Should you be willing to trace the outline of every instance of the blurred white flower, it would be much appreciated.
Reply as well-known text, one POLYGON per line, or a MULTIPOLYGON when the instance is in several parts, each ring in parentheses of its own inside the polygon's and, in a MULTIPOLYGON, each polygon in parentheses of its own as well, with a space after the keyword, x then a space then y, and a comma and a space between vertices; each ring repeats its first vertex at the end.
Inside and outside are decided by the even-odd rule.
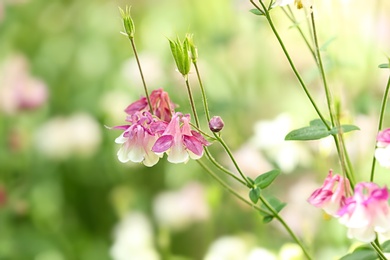
POLYGON ((154 214, 159 224, 165 227, 176 229, 181 229, 196 221, 201 221, 207 219, 209 215, 209 208, 206 200, 204 188, 201 184, 193 182, 188 184, 178 191, 168 191, 158 194, 154 201, 153 210, 154 210, 154 214))
POLYGON ((19 111, 36 109, 45 103, 48 97, 48 92, 47 87, 44 82, 29 75, 27 60, 22 56, 13 56, 2 65, 3 69, 2 68, 3 73, 0 73, 0 110, 8 114, 13 114, 19 111))
POLYGON ((233 236, 225 236, 219 238, 212 243, 204 259, 205 260, 241 260, 246 259, 248 251, 248 247, 243 239, 233 236))
POLYGON ((254 129, 254 135, 250 141, 258 148, 264 152, 273 160, 277 163, 282 172, 288 173, 294 170, 298 165, 309 163, 311 159, 310 155, 306 149, 299 142, 285 141, 285 137, 291 130, 292 121, 291 117, 286 114, 282 114, 270 121, 260 121, 255 124, 254 129))
POLYGON ((255 248, 251 250, 248 256, 247 260, 260 260, 258 259, 265 260, 277 260, 277 258, 275 254, 266 249, 262 248, 255 248))
POLYGON ((110 249, 110 253, 111 257, 115 260, 156 260, 160 259, 160 258, 153 244, 153 233, 151 225, 148 219, 144 214, 140 213, 130 213, 115 227, 114 236, 114 243, 110 249))
POLYGON ((113 125, 117 122, 122 122, 126 117, 125 108, 130 104, 132 99, 136 99, 138 97, 133 96, 129 93, 125 91, 114 90, 103 94, 100 103, 101 108, 106 115, 110 122, 107 122, 107 125, 113 125))
POLYGON ((283 245, 279 253, 279 259, 282 260, 300 260, 305 258, 301 249, 297 244, 289 243, 283 245))
POLYGON ((88 157, 96 152, 101 142, 101 128, 94 118, 90 115, 85 113, 79 113, 67 118, 65 117, 56 117, 51 119, 45 123, 37 130, 36 135, 35 142, 37 149, 50 158, 59 159, 66 159, 74 154, 76 155, 88 157))
MULTIPOLYGON (((154 54, 150 53, 144 53, 140 52, 139 57, 142 69, 144 75, 147 75, 146 81, 149 86, 161 86, 162 81, 164 81, 164 76, 160 62, 158 58, 154 54)), ((142 79, 141 79, 136 59, 134 57, 125 61, 122 66, 122 75, 132 84, 136 86, 142 86, 142 79)))

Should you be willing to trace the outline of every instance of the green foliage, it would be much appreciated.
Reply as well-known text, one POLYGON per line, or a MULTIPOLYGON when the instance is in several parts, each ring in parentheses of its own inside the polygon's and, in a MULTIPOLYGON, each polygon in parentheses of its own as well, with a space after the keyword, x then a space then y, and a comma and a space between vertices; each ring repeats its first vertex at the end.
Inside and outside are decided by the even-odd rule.
MULTIPOLYGON (((271 205, 274 210, 275 211, 279 213, 287 204, 281 201, 275 197, 271 196, 267 197, 264 199, 271 205)), ((261 213, 261 214, 263 217, 263 223, 267 223, 271 222, 274 218, 276 216, 269 214, 261 213)), ((269 209, 263 204, 262 203, 261 208, 267 211, 269 211, 269 209)))
POLYGON ((256 15, 263 16, 265 15, 264 12, 258 9, 251 9, 250 11, 251 13, 256 15))
POLYGON ((264 189, 270 185, 276 178, 280 173, 280 170, 276 169, 267 172, 260 175, 255 179, 254 184, 261 189, 264 189))
MULTIPOLYGON (((324 123, 320 119, 316 119, 311 121, 310 120, 310 125, 307 127, 300 128, 292 131, 287 134, 285 138, 285 140, 302 140, 300 141, 316 140, 324 138, 331 135, 336 135, 339 131, 337 127, 333 127, 332 129, 328 130, 328 129, 324 123)), ((357 126, 351 125, 342 125, 340 126, 342 134, 343 133, 345 133, 356 130, 360 130, 357 126)))

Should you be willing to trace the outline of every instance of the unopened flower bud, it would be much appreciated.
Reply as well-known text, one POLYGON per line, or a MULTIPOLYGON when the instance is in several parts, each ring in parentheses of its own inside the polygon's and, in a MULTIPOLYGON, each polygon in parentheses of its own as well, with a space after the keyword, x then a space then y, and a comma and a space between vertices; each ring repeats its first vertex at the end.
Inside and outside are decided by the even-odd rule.
POLYGON ((221 131, 223 129, 224 125, 224 123, 221 117, 219 116, 215 116, 211 118, 209 122, 209 128, 211 131, 216 133, 221 131))
POLYGON ((126 6, 126 9, 124 10, 120 8, 119 9, 120 12, 122 17, 125 30, 126 33, 129 38, 134 38, 135 28, 134 23, 131 17, 130 12, 130 7, 126 6))
POLYGON ((187 39, 190 49, 190 51, 192 62, 196 63, 197 62, 198 54, 196 46, 194 45, 193 38, 193 34, 187 34, 186 37, 186 41, 187 39))
POLYGON ((188 39, 187 37, 183 42, 178 38, 177 37, 176 41, 169 40, 171 51, 175 61, 178 70, 183 76, 187 76, 190 70, 191 61, 190 57, 190 53, 188 39))

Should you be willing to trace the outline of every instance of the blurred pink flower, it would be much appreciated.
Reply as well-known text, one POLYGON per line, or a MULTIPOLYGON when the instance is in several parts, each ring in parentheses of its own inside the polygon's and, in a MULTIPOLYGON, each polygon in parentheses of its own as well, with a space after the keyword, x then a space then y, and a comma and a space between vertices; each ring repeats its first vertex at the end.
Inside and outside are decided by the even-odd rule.
POLYGON ((156 119, 148 112, 140 113, 142 112, 137 112, 129 118, 127 119, 133 124, 113 127, 113 129, 121 129, 126 130, 114 141, 117 143, 122 145, 117 154, 119 161, 124 163, 129 161, 136 162, 143 162, 144 165, 150 167, 156 164, 161 156, 155 154, 152 150, 152 148, 159 136, 157 134, 165 129, 167 123, 156 119))
POLYGON ((169 228, 174 230, 178 230, 186 228, 189 225, 195 222, 206 220, 209 216, 209 208, 207 201, 205 188, 199 183, 195 182, 192 182, 185 185, 184 187, 177 191, 165 191, 158 194, 155 199, 153 204, 154 215, 160 226, 169 228))
POLYGON ((4 64, 4 74, 0 75, 0 110, 1 110, 8 114, 13 114, 19 111, 36 109, 44 104, 48 97, 48 92, 47 87, 44 82, 29 75, 27 62, 25 58, 21 56, 17 56, 12 58, 4 64))
POLYGON ((175 113, 167 127, 161 137, 157 140, 152 149, 156 153, 162 153, 166 152, 168 155, 168 161, 174 163, 184 163, 188 161, 189 157, 195 160, 201 158, 203 154, 203 146, 209 145, 209 142, 206 141, 201 134, 191 129, 189 122, 190 120, 190 115, 184 115, 184 116, 180 113, 175 113), (183 123, 181 127, 180 125, 181 121, 183 123))
POLYGON ((384 130, 378 132, 377 137, 377 146, 380 147, 384 147, 389 145, 390 143, 390 128, 388 128, 384 130))
POLYGON ((380 165, 383 167, 390 168, 390 128, 384 130, 379 132, 377 135, 377 147, 375 151, 375 157, 380 165))
POLYGON ((390 209, 388 203, 389 194, 386 187, 381 188, 375 183, 364 182, 356 184, 353 197, 348 198, 344 206, 339 210, 338 214, 340 217, 340 223, 344 224, 348 229, 348 237, 357 239, 363 242, 372 242, 376 237, 375 232, 382 233, 386 233, 390 231, 390 209))
POLYGON ((348 179, 345 178, 337 174, 333 176, 332 170, 330 170, 324 182, 322 187, 314 191, 308 200, 309 203, 316 207, 322 208, 328 214, 333 216, 337 216, 337 213, 342 206, 344 206, 347 195, 350 194, 350 185, 348 179))

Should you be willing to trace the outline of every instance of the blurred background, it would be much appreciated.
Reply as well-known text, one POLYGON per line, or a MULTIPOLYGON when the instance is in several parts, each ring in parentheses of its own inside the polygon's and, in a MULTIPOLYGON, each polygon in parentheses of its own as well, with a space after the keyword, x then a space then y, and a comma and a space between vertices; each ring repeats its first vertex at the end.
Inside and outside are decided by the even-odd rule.
MULTIPOLYGON (((128 39, 119 33, 123 29, 118 7, 130 5, 136 28, 135 39, 149 90, 164 88, 183 113, 190 113, 184 83, 175 68, 167 39, 192 33, 199 52, 199 66, 206 89, 212 115, 220 115, 226 123, 222 135, 233 151, 244 172, 252 178, 274 168, 282 169, 282 174, 267 192, 288 203, 281 213, 294 230, 312 249, 317 259, 334 259, 346 253, 352 242, 346 238, 346 230, 334 219, 329 219, 306 202, 307 197, 321 184, 329 169, 341 170, 330 138, 312 142, 284 142, 284 136, 291 130, 304 126, 317 117, 295 78, 277 42, 264 18, 250 14, 250 1, 236 0, 166 0, 162 1, 54 0, 0 0, 0 260, 134 259, 303 259, 302 255, 287 234, 277 223, 263 224, 260 215, 227 192, 193 161, 178 165, 170 164, 164 159, 151 169, 135 163, 121 164, 115 155, 119 147, 113 140, 122 133, 104 127, 124 124, 126 106, 143 95, 142 85, 128 39)), ((367 180, 373 154, 379 109, 389 70, 377 68, 390 54, 390 2, 382 0, 314 1, 319 35, 329 83, 342 110, 343 121, 359 126, 362 130, 346 135, 348 147, 359 181, 367 180)), ((325 98, 313 58, 297 32, 279 7, 272 11, 275 23, 294 61, 322 111, 326 114, 325 98)), ((227 167, 232 167, 223 150, 215 144, 211 148, 216 158, 227 167)), ((293 8, 302 29, 307 33, 306 12, 293 8)), ((377 168, 377 182, 389 185, 388 171, 377 168)), ((192 73, 194 94, 201 115, 201 100, 194 73, 192 73)), ((246 197, 248 191, 220 174, 246 197)), ((390 127, 389 112, 385 119, 385 126, 390 127)), ((208 125, 201 117, 203 127, 208 125)))

